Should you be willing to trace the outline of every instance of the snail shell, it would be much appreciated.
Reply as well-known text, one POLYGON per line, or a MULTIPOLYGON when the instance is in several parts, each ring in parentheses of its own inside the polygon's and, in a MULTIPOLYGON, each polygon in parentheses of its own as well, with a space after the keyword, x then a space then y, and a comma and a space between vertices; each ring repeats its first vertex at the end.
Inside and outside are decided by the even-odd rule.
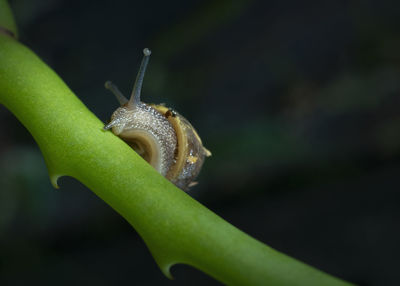
POLYGON ((112 115, 110 123, 104 126, 104 130, 111 129, 113 133, 122 139, 159 172, 178 187, 184 190, 188 190, 192 186, 196 184, 195 179, 199 173, 203 164, 205 158, 212 154, 204 147, 198 134, 189 121, 175 111, 162 105, 148 104, 141 102, 140 97, 143 80, 149 59, 151 53, 149 49, 143 49, 144 56, 135 83, 131 97, 129 100, 125 98, 115 85, 108 81, 105 83, 105 87, 113 92, 119 101, 121 105, 112 115))

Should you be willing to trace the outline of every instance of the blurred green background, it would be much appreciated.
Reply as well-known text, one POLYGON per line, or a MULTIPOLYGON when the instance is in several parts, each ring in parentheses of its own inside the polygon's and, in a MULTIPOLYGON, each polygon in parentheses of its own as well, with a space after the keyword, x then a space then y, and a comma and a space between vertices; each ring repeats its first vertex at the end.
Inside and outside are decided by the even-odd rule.
MULTIPOLYGON (((200 183, 189 194, 236 226, 272 247, 341 278, 363 285, 398 285, 399 228, 400 112, 400 2, 371 0, 359 1, 197 1, 119 1, 15 0, 11 2, 20 31, 20 40, 31 48, 58 73, 78 96, 105 123, 118 105, 112 94, 104 89, 104 81, 113 80, 127 96, 131 91, 145 46, 153 51, 144 84, 143 97, 144 102, 165 103, 185 116, 196 128, 213 156, 206 161, 199 179, 200 183)), ((0 285, 220 285, 204 274, 184 265, 173 266, 174 281, 170 281, 161 274, 143 242, 130 225, 90 191, 72 178, 64 177, 59 180, 60 191, 51 187, 40 151, 31 136, 9 111, 0 106, 0 285)))

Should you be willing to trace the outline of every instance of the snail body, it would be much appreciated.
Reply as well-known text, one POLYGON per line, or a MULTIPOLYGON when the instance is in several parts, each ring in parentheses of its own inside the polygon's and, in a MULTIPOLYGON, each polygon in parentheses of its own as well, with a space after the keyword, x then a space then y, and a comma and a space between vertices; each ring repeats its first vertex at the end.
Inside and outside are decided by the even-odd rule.
POLYGON ((203 145, 201 140, 198 134, 189 121, 175 111, 163 105, 148 104, 141 102, 140 97, 143 80, 151 52, 147 49, 143 49, 144 57, 137 76, 131 97, 128 101, 114 84, 107 80, 105 87, 113 92, 119 101, 121 105, 112 115, 110 123, 104 126, 104 130, 111 129, 114 134, 118 136, 134 149, 143 158, 155 168, 160 174, 164 176, 178 187, 185 190, 196 184, 195 179, 199 173, 203 164, 205 157, 212 155, 203 145))

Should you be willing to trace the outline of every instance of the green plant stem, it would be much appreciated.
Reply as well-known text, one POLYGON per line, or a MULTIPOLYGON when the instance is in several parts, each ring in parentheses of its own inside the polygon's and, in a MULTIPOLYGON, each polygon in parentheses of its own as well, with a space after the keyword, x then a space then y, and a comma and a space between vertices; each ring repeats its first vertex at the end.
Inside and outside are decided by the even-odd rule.
POLYGON ((13 33, 15 37, 18 37, 18 33, 15 21, 13 15, 9 6, 6 0, 1 0, 0 3, 0 28, 6 29, 7 30, 13 33))
MULTIPOLYGON (((242 232, 222 219, 172 184, 159 174, 121 140, 110 132, 102 131, 103 123, 90 112, 57 75, 32 52, 13 38, 0 34, 0 103, 6 106, 31 133, 42 151, 53 185, 57 187, 57 178, 64 175, 71 176, 79 180, 117 211, 134 227, 144 240, 162 271, 170 277, 169 267, 177 262, 191 265, 205 272, 226 284, 235 285, 347 285, 347 283, 304 264, 272 249, 242 232)), ((4 0, 0 0, 1 5, 4 5, 4 0)))

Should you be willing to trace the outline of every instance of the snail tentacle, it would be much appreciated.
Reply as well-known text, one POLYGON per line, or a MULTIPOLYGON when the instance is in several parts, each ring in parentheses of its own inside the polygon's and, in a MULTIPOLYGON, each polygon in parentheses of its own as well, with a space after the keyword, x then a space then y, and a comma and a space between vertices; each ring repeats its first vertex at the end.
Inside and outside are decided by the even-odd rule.
POLYGON ((151 53, 151 51, 147 48, 146 47, 143 51, 144 56, 142 60, 140 68, 136 78, 132 93, 128 103, 128 106, 134 107, 136 105, 140 103, 141 90, 142 88, 144 76, 146 71, 151 53))
POLYGON ((121 93, 116 85, 115 85, 110 81, 106 81, 105 84, 105 88, 111 91, 115 96, 119 102, 121 106, 127 103, 128 101, 128 99, 121 93))

